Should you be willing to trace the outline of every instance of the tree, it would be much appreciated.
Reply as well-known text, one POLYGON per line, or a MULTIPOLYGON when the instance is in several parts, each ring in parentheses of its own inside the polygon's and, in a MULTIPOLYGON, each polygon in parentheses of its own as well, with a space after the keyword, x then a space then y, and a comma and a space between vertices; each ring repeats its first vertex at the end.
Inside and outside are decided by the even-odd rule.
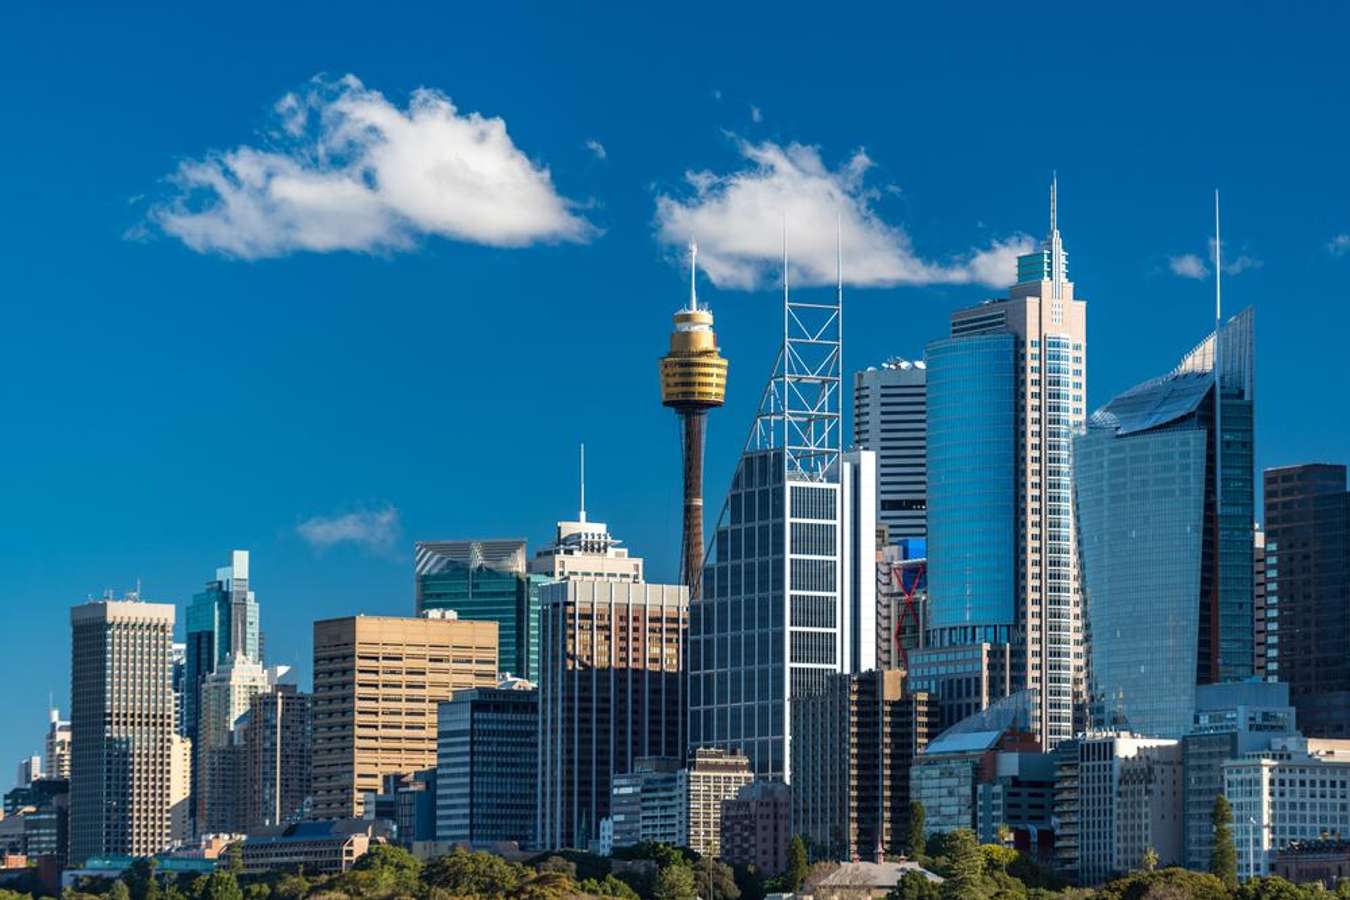
POLYGON ((158 863, 152 858, 141 858, 134 861, 122 878, 127 884, 131 897, 135 900, 159 900, 160 891, 155 871, 158 863))
POLYGON ((562 871, 554 870, 544 870, 536 873, 524 879, 507 895, 514 900, 554 900, 577 895, 577 886, 571 877, 562 871))
POLYGON ((926 812, 922 803, 918 801, 911 801, 908 809, 909 815, 906 853, 912 858, 918 858, 923 856, 925 851, 925 836, 924 832, 926 816, 926 812))
POLYGON ((1141 859, 1140 868, 1146 872, 1152 872, 1156 870, 1159 860, 1158 854, 1154 848, 1150 846, 1145 849, 1141 859))
POLYGON ((984 880, 986 858, 974 833, 968 829, 957 829, 949 834, 947 843, 949 876, 943 887, 942 896, 948 900, 982 900, 986 894, 984 880))
POLYGON ((572 879, 577 877, 577 865, 557 855, 551 855, 536 866, 538 872, 556 872, 561 873, 572 879))
POLYGON ((784 885, 789 893, 798 891, 806 876, 808 868, 806 845, 801 835, 794 835, 790 840, 787 850, 787 867, 783 877, 784 885))
POLYGON ((236 876, 243 872, 242 857, 242 845, 239 841, 229 845, 226 850, 227 860, 227 868, 230 873, 236 876))
POLYGON ((921 872, 910 870, 904 874, 895 887, 887 895, 886 900, 940 900, 941 894, 941 888, 936 882, 930 881, 928 877, 921 872))
POLYGON ((461 896, 500 897, 514 889, 523 879, 523 867, 514 866, 500 857, 480 851, 472 852, 457 847, 452 853, 430 860, 423 869, 422 880, 427 886, 441 889, 452 895, 461 896))
POLYGON ((109 900, 131 900, 131 895, 128 887, 126 883, 119 879, 113 883, 112 887, 105 896, 109 900))
POLYGON ((635 890, 622 880, 611 874, 605 876, 604 880, 590 879, 584 880, 579 886, 581 892, 599 897, 613 897, 622 900, 639 900, 639 895, 635 890))
POLYGON ((225 870, 217 870, 207 877, 199 900, 243 900, 243 895, 234 874, 225 870))
POLYGON ((652 896, 653 900, 695 900, 698 896, 695 884, 695 878, 692 870, 687 864, 679 863, 666 866, 661 869, 657 876, 652 896))
POLYGON ((1231 828, 1232 820, 1231 806, 1224 795, 1220 794, 1215 801, 1212 813, 1213 837, 1213 849, 1210 862, 1210 872, 1231 889, 1237 887, 1237 857, 1231 828))
POLYGON ((699 896, 711 900, 737 900, 741 895, 732 868, 724 863, 708 858, 703 858, 693 865, 696 888, 699 896))

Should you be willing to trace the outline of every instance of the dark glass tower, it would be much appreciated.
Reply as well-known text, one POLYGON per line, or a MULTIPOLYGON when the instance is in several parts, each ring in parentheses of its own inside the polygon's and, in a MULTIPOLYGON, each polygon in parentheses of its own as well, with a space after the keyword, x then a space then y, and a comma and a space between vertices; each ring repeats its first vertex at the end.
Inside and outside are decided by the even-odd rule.
POLYGON ((249 582, 249 551, 234 550, 230 565, 218 568, 215 579, 207 583, 204 591, 195 595, 187 611, 186 635, 187 641, 183 689, 183 716, 182 733, 196 742, 198 738, 198 722, 200 715, 200 688, 205 679, 231 654, 241 654, 260 664, 262 653, 258 606, 249 582))
POLYGON ((1301 732, 1311 737, 1350 738, 1350 495, 1347 491, 1345 465, 1310 464, 1267 469, 1264 474, 1266 623, 1263 652, 1269 677, 1288 683, 1301 732))
POLYGON ((1122 393, 1096 412, 1074 444, 1074 474, 1090 653, 1092 714, 1096 724, 1150 736, 1179 737, 1191 726, 1197 685, 1242 680, 1252 674, 1253 520, 1254 507, 1253 468, 1252 314, 1249 307, 1225 324, 1219 334, 1217 367, 1214 334, 1192 350, 1172 372, 1122 393), (1222 435, 1215 440, 1216 386, 1222 435))

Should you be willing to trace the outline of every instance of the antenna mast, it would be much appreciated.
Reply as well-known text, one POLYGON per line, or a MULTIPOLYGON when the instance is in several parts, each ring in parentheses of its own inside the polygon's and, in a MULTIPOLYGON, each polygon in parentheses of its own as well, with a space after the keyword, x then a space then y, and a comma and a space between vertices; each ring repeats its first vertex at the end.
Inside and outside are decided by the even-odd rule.
POLYGON ((583 523, 586 521, 585 500, 585 456, 584 441, 580 445, 580 498, 579 521, 583 523))

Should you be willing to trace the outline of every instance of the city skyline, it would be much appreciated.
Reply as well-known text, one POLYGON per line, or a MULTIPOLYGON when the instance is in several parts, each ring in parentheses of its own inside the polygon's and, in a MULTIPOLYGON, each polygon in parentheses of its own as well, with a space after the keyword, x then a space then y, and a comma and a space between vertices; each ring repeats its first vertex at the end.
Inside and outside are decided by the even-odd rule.
MULTIPOLYGON (((325 26, 288 62, 227 79, 171 49, 148 54, 140 20, 116 27, 121 46, 185 73, 177 85, 148 86, 149 62, 91 87, 88 73, 109 61, 94 28, 48 11, 22 13, 31 34, 62 36, 83 64, 52 76, 17 100, 32 121, 57 102, 80 114, 52 124, 46 141, 0 150, 26 182, 6 184, 6 307, 16 334, 7 396, 14 428, 25 437, 2 451, 14 485, 4 535, 13 557, 16 639, 0 675, 32 688, 7 706, 16 724, 0 740, 11 761, 40 751, 49 691, 64 712, 68 705, 68 607, 143 579, 146 598, 176 605, 180 640, 188 600, 231 548, 248 548, 265 610, 268 662, 293 665, 309 685, 309 622, 358 613, 411 616, 413 541, 520 534, 534 551, 575 506, 574 445, 589 443, 591 509, 650 564, 649 582, 677 583, 680 497, 673 417, 654 402, 654 365, 688 274, 678 261, 688 225, 700 227, 700 259, 717 259, 715 221, 674 214, 701 207, 683 173, 707 171, 723 179, 763 171, 829 187, 856 210, 849 172, 883 195, 869 206, 881 226, 904 229, 916 258, 943 268, 927 285, 846 287, 847 377, 896 355, 917 359, 955 311, 1005 291, 1009 285, 947 284, 961 256, 1022 233, 1040 237, 1048 172, 1060 170, 1062 223, 1072 238, 1075 273, 1092 297, 1090 410, 1159 370, 1210 321, 1211 284, 1203 279, 1211 187, 1225 191, 1227 282, 1228 308, 1255 305, 1260 316, 1256 466, 1350 459, 1350 435, 1315 409, 1344 394, 1348 376, 1334 367, 1339 328, 1319 328, 1350 280, 1350 257, 1335 253, 1349 227, 1347 177, 1323 155, 1344 142, 1326 100, 1294 89, 1318 64, 1276 40, 1269 70, 1236 72, 1232 92, 1205 109, 1203 63, 1227 63, 1263 30, 1257 23, 1224 23, 1234 53, 1188 46, 1200 24, 1181 20, 1159 83, 1113 84, 1114 53, 1091 63, 1080 48, 1065 51, 1085 78, 1061 85, 1061 114, 1080 131, 1051 147, 1005 145, 989 160, 988 136, 1010 132, 1047 62, 1016 72, 984 63, 937 86, 907 67, 886 77, 869 61, 775 84, 743 73, 772 63, 765 50, 696 73, 644 75, 629 86, 602 88, 602 66, 584 68, 559 88, 561 113, 549 110, 528 83, 560 63, 551 55, 523 75, 494 82, 488 61, 455 38, 453 61, 393 60, 376 45, 390 34, 378 25, 347 54, 325 26), (567 215, 604 231, 572 243, 501 250, 429 235, 381 253, 302 253, 250 263, 197 253, 166 234, 128 241, 179 161, 206 159, 213 149, 261 145, 271 106, 321 72, 352 73, 400 110, 419 85, 446 93, 461 112, 504 117, 515 147, 550 173, 556 194, 579 202, 567 215), (564 341, 602 368, 605 391, 541 392, 535 359, 564 341), (1251 107, 1313 132, 1297 161, 1255 133, 1251 107), (645 109, 644 99, 671 117, 652 133, 681 132, 667 149, 613 121, 612 108, 645 109), (447 385, 481 377, 473 419, 437 413, 447 385), (1186 143, 1158 146, 1134 133, 1143 110, 1186 143), (746 156, 744 151, 817 147, 825 181, 811 181, 810 157, 746 156), (117 137, 95 160, 61 142, 87 143, 90 132, 117 137), (120 512, 118 523, 62 553, 74 525, 86 530, 120 512), (1145 145, 1134 157, 1096 154, 1126 134, 1145 145), (106 89, 132 98, 120 119, 101 107, 106 89), (893 123, 884 103, 899 99, 911 114, 893 123), (454 359, 454 328, 476 336, 454 359), (229 343, 243 356, 237 367, 216 351, 229 343), (560 337, 557 316, 571 317, 571 334, 560 337), (452 440, 471 421, 473 443, 452 440)), ((746 291, 726 265, 698 286, 717 318, 719 342, 738 373, 708 436, 705 494, 713 507, 723 496, 778 340, 771 327, 778 296, 770 275, 746 291)), ((689 41, 710 59, 725 39, 677 22, 654 52, 671 64, 689 41)), ((809 277, 818 256, 807 239, 835 228, 834 216, 790 223, 790 254, 809 277)), ((573 43, 594 49, 634 24, 623 19, 573 43)), ((144 31, 173 45, 190 25, 172 18, 144 31)), ((243 39, 223 36, 205 58, 242 53, 243 39)), ((1012 46, 993 26, 973 38, 978 47, 1012 46)), ((34 47, 13 48, 4 67, 34 65, 34 47)), ((864 243, 844 240, 846 271, 856 271, 864 243)), ((1065 45, 1087 32, 1062 22, 1054 26, 1065 45)), ((781 239, 776 223, 760 223, 769 248, 781 239)), ((545 40, 529 25, 522 56, 545 40)))

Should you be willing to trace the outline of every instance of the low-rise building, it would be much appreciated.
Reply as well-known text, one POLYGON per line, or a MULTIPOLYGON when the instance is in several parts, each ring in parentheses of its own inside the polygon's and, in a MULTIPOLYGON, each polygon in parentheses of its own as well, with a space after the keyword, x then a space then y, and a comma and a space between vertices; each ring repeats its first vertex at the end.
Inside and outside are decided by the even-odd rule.
POLYGON ((1296 842, 1319 841, 1325 834, 1350 835, 1350 739, 1314 739, 1295 736, 1271 739, 1269 750, 1257 751, 1223 765, 1224 793, 1233 809, 1233 835, 1238 857, 1239 877, 1261 876, 1270 872, 1273 855, 1296 842))
POLYGON ((641 758, 636 761, 634 772, 613 776, 610 823, 612 847, 624 847, 643 842, 657 842, 687 847, 704 856, 717 857, 720 849, 722 803, 754 780, 748 758, 742 754, 717 748, 695 748, 688 767, 680 768, 678 760, 663 758, 641 758))
POLYGON ((783 872, 787 865, 786 852, 791 836, 791 791, 788 786, 777 782, 756 781, 742 787, 734 798, 723 801, 721 825, 721 859, 729 865, 753 865, 764 877, 774 877, 783 872))
POLYGON ((251 874, 302 869, 305 873, 326 874, 345 872, 376 843, 389 843, 392 835, 378 820, 356 819, 335 820, 302 822, 281 826, 271 826, 251 832, 242 843, 241 858, 244 873, 251 874))
POLYGON ((1350 842, 1339 838, 1313 841, 1294 841, 1274 854, 1273 868, 1274 874, 1296 884, 1319 883, 1328 890, 1334 890, 1341 880, 1350 878, 1350 842))

